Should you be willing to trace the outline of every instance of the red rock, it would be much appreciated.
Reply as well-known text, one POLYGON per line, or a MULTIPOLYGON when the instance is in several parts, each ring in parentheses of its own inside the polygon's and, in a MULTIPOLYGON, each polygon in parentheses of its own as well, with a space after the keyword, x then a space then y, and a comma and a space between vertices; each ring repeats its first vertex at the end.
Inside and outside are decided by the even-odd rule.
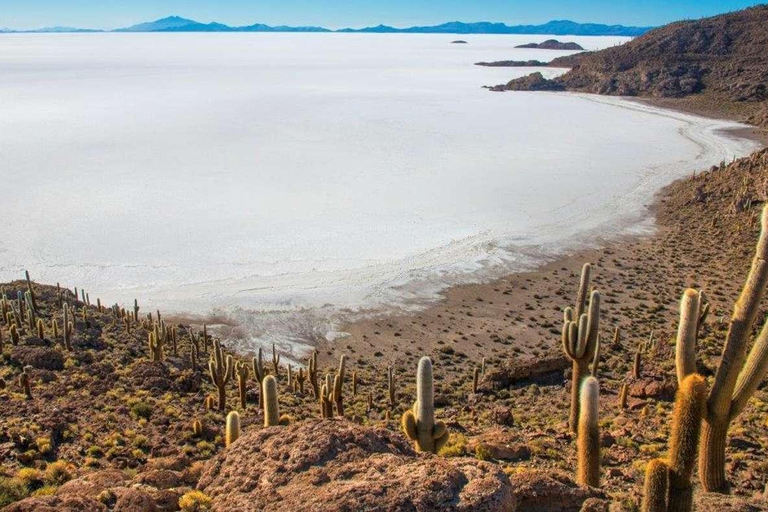
POLYGON ((156 504, 153 498, 148 493, 138 489, 128 489, 121 494, 117 501, 113 510, 115 512, 158 512, 156 504))
POLYGON ((93 499, 82 496, 55 496, 31 497, 7 506, 3 510, 3 512, 107 512, 107 507, 101 503, 93 499))
POLYGON ((478 436, 468 439, 467 448, 470 453, 475 453, 478 446, 482 446, 490 455, 494 459, 513 461, 525 460, 529 459, 531 455, 531 451, 526 441, 515 434, 498 429, 494 429, 486 432, 478 436))
POLYGON ((511 476, 512 487, 518 503, 518 510, 528 512, 578 512, 586 500, 590 498, 606 499, 606 497, 599 489, 578 486, 567 477, 554 473, 535 470, 529 472, 517 473, 511 476))
POLYGON ((515 501, 508 478, 498 466, 468 458, 442 458, 427 454, 416 455, 403 436, 384 429, 358 426, 345 420, 310 420, 288 426, 249 431, 228 448, 209 461, 197 487, 210 496, 216 510, 306 510, 321 511, 398 510, 515 511, 515 501))
POLYGON ((58 488, 56 492, 56 496, 83 496, 96 499, 100 493, 107 489, 127 485, 129 480, 123 471, 119 470, 110 469, 95 472, 67 482, 58 488))

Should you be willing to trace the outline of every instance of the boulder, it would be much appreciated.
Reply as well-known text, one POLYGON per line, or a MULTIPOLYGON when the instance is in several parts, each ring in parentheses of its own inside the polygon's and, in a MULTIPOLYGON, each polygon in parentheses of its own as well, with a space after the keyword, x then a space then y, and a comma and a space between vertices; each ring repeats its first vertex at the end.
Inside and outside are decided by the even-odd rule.
POLYGON ((487 372, 482 382, 479 386, 479 391, 484 392, 503 389, 520 382, 552 383, 563 380, 563 373, 571 364, 570 360, 559 349, 540 356, 526 356, 507 359, 498 367, 487 372))
POLYGON ((642 399, 651 398, 658 400, 674 400, 677 387, 675 380, 671 378, 651 377, 644 377, 634 380, 629 386, 628 393, 631 397, 642 399))
POLYGON ((30 366, 36 369, 49 370, 62 370, 64 367, 64 358, 61 352, 53 348, 38 346, 15 346, 11 352, 11 360, 21 366, 30 366))
POLYGON ((579 512, 586 501, 591 498, 606 499, 605 494, 598 489, 576 485, 571 479, 557 473, 534 470, 526 472, 517 473, 511 476, 513 491, 517 499, 518 510, 528 512, 579 512))
POLYGON ((212 498, 215 510, 288 510, 343 511, 369 510, 464 511, 474 510, 511 512, 515 510, 515 500, 508 478, 498 466, 469 458, 442 458, 429 454, 416 454, 402 435, 380 428, 362 427, 342 419, 328 420, 310 420, 283 427, 252 429, 208 462, 197 488, 212 498))
POLYGON ((467 442, 467 449, 470 453, 474 453, 480 445, 492 458, 500 460, 513 461, 528 460, 531 455, 531 451, 526 440, 515 434, 499 429, 493 429, 471 438, 467 442))

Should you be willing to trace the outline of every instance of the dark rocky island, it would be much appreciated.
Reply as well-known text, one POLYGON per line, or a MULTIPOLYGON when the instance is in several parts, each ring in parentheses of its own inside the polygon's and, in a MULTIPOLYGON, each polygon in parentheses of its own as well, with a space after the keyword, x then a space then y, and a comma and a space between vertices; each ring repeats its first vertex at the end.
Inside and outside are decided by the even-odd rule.
POLYGON ((557 40, 552 39, 539 43, 530 43, 516 46, 515 48, 534 49, 561 50, 574 50, 583 51, 585 48, 574 42, 561 42, 557 40))
POLYGON ((451 44, 468 44, 467 41, 463 40, 454 40, 456 41, 452 41, 451 44))
POLYGON ((547 62, 536 60, 521 61, 509 60, 503 61, 481 62, 476 63, 475 65, 489 67, 541 67, 564 68, 573 68, 585 55, 589 55, 592 52, 584 52, 582 53, 560 57, 547 62))

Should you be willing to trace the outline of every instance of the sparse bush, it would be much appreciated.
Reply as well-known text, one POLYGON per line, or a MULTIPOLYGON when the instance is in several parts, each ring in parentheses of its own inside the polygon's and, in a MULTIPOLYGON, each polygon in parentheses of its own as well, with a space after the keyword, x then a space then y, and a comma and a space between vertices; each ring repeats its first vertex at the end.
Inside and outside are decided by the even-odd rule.
POLYGON ((466 451, 467 439, 465 435, 457 433, 451 433, 449 439, 439 452, 439 455, 446 457, 457 457, 466 455, 466 451))
POLYGON ((51 486, 56 486, 61 485, 73 478, 73 467, 65 461, 57 461, 48 465, 44 474, 44 481, 51 486))
POLYGON ((211 509, 212 502, 211 498, 202 492, 197 490, 193 490, 183 495, 179 500, 179 507, 184 512, 196 512, 211 509))
POLYGON ((16 478, 12 478, 0 477, 0 507, 5 507, 5 506, 20 500, 28 496, 29 491, 24 482, 16 478))

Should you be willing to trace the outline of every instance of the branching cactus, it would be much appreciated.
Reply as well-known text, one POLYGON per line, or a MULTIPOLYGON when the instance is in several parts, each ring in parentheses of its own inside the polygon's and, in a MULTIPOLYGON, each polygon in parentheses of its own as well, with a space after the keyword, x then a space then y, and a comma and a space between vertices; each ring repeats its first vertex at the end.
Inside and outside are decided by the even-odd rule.
POLYGON ((261 392, 263 384, 264 379, 268 372, 264 369, 263 362, 263 355, 261 347, 257 351, 257 356, 252 359, 252 369, 260 390, 259 395, 259 407, 263 407, 263 393, 261 392))
POLYGON ((310 357, 308 363, 308 378, 311 386, 313 390, 314 397, 319 400, 320 396, 320 385, 318 380, 317 363, 317 351, 315 350, 310 357))
POLYGON ((225 446, 228 447, 240 437, 240 417, 237 411, 231 411, 227 416, 226 420, 225 435, 225 446))
POLYGON ((582 313, 586 306, 586 299, 590 276, 590 265, 586 263, 583 267, 575 317, 573 311, 570 307, 565 309, 562 336, 564 352, 572 361, 571 405, 569 419, 569 425, 572 431, 576 433, 579 416, 579 396, 582 380, 589 375, 589 365, 593 361, 597 349, 600 314, 600 293, 592 290, 587 313, 582 313))
POLYGON ((153 330, 153 331, 148 334, 148 345, 150 353, 150 357, 151 361, 162 361, 164 356, 163 353, 163 338, 156 323, 153 330))
POLYGON ((688 512, 692 511, 693 491, 690 479, 694 471, 702 420, 706 405, 707 389, 706 380, 698 374, 691 374, 684 379, 677 394, 672 421, 672 431, 669 443, 669 456, 667 460, 658 459, 650 462, 646 470, 646 476, 643 503, 643 512, 688 512))
POLYGON ((276 379, 272 376, 268 376, 264 379, 262 393, 264 396, 264 426, 267 427, 281 425, 287 425, 290 421, 289 417, 285 415, 281 416, 279 410, 276 379))
POLYGON ((237 362, 235 366, 235 372, 237 376, 240 401, 241 408, 245 410, 247 406, 247 382, 249 374, 249 370, 247 364, 243 362, 237 362))
MULTIPOLYGON (((703 489, 708 492, 728 492, 728 485, 725 474, 725 451, 727 434, 731 422, 741 413, 768 371, 768 321, 764 326, 748 352, 752 330, 768 280, 768 205, 765 205, 761 218, 761 232, 749 274, 734 308, 724 346, 721 361, 717 369, 712 387, 709 391, 702 429, 699 456, 699 476, 703 489)), ((679 364, 678 378, 685 378, 687 369, 695 369, 695 349, 688 346, 678 346, 676 353, 686 359, 679 364)), ((678 344, 693 344, 696 340, 694 336, 678 339, 678 344)), ((708 308, 704 308, 698 315, 697 328, 701 325, 708 308)), ((689 295, 687 291, 684 300, 689 295)))
POLYGON ((434 413, 434 396, 432 369, 432 361, 427 357, 422 357, 418 364, 417 377, 417 398, 412 411, 407 411, 402 417, 401 423, 406 436, 414 442, 416 450, 420 452, 426 452, 437 453, 442 446, 446 443, 449 437, 445 423, 441 421, 435 422, 434 413))
POLYGON ((211 379, 218 390, 218 409, 223 412, 226 407, 226 386, 233 374, 233 359, 231 355, 224 356, 219 340, 217 338, 214 342, 214 347, 209 364, 209 371, 211 379))
POLYGON ((578 459, 577 474, 577 484, 586 485, 593 487, 599 487, 600 479, 600 438, 598 422, 599 396, 599 383, 594 377, 588 377, 583 381, 580 393, 580 409, 578 425, 577 450, 578 459))

